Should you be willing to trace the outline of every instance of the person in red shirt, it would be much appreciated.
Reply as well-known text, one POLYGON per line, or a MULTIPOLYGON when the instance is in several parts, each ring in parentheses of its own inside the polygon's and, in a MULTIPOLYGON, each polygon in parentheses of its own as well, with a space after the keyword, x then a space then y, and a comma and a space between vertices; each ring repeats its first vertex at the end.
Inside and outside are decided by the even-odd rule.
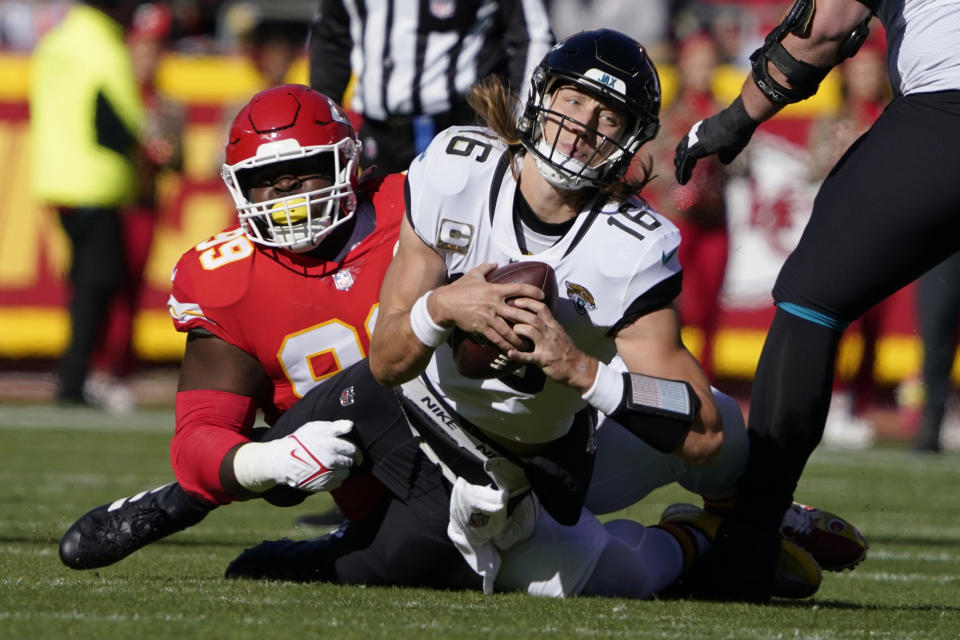
POLYGON ((379 285, 393 254, 403 209, 402 174, 362 182, 358 176, 359 141, 343 110, 329 98, 300 85, 286 85, 258 93, 235 118, 229 135, 223 177, 238 209, 239 223, 196 245, 184 254, 173 270, 169 308, 176 330, 188 333, 176 399, 176 429, 171 446, 171 459, 177 482, 93 509, 68 529, 61 542, 60 557, 67 566, 80 569, 110 565, 151 542, 199 522, 213 507, 261 495, 275 504, 297 503, 314 491, 331 490, 346 516, 360 520, 382 497, 383 488, 368 474, 356 473, 344 482, 356 455, 356 446, 344 439, 350 423, 313 422, 298 429, 284 446, 259 441, 253 425, 258 408, 269 425, 310 390, 366 356, 378 308, 379 285))

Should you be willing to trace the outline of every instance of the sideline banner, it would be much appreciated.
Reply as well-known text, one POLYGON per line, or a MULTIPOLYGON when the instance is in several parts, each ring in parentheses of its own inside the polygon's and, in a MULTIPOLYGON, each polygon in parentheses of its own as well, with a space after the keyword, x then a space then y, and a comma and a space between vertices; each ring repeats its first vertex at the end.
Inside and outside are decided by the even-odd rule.
MULTIPOLYGON (((164 174, 159 185, 160 205, 134 327, 134 351, 143 361, 174 362, 182 356, 184 336, 175 332, 166 310, 170 270, 183 251, 235 221, 235 211, 218 175, 224 134, 233 113, 258 89, 256 76, 243 59, 169 56, 158 72, 162 91, 186 105, 187 120, 183 138, 184 174, 164 174)), ((716 370, 719 377, 750 379, 773 311, 769 294, 778 269, 800 235, 817 187, 807 182, 799 168, 806 153, 805 136, 810 120, 837 108, 836 86, 826 82, 824 95, 797 105, 763 126, 751 144, 747 174, 730 182, 727 195, 732 241, 715 357, 716 370)), ((29 60, 22 56, 0 56, 0 144, 5 169, 0 174, 0 296, 0 362, 26 358, 57 358, 67 344, 69 328, 65 306, 69 296, 65 278, 70 248, 54 211, 32 200, 28 188, 28 106, 29 60)), ((917 373, 921 348, 915 334, 912 291, 908 286, 886 305, 875 373, 878 382, 891 385, 917 373)), ((862 350, 855 324, 843 341, 841 366, 855 368, 862 350)), ((727 68, 718 73, 717 91, 721 100, 733 99, 743 72, 727 68)), ((306 83, 306 60, 299 61, 287 80, 306 83)), ((684 340, 696 356, 701 346, 697 332, 684 330, 684 340)), ((672 74, 669 68, 663 70, 664 97, 671 97, 672 74)))

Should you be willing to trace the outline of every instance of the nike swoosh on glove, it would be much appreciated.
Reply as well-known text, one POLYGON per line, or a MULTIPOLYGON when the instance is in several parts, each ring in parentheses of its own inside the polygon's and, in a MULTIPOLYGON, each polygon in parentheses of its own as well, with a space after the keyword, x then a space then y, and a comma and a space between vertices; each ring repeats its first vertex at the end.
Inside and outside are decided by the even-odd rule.
POLYGON ((329 491, 338 487, 349 475, 351 467, 362 462, 362 455, 356 445, 342 437, 352 430, 353 423, 349 420, 330 421, 312 421, 304 424, 290 435, 269 443, 274 449, 273 474, 277 482, 309 492, 329 491))
POLYGON ((716 153, 722 163, 729 164, 747 145, 759 123, 751 118, 747 113, 739 96, 729 107, 706 119, 695 123, 677 146, 674 161, 676 171, 675 175, 679 184, 683 185, 687 183, 698 160, 716 153))

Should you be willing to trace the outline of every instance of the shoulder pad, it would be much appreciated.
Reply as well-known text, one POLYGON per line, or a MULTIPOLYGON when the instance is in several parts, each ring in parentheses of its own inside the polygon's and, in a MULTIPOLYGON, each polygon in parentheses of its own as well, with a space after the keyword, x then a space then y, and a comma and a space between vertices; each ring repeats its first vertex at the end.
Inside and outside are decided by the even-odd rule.
POLYGON ((259 249, 243 235, 235 235, 237 227, 233 227, 198 244, 183 254, 175 267, 171 278, 173 290, 179 300, 193 302, 206 309, 229 306, 244 296, 250 285, 250 274, 259 249), (239 249, 229 255, 225 249, 228 242, 239 249), (222 239, 227 235, 233 235, 232 238, 222 239))
POLYGON ((472 174, 483 170, 489 163, 492 167, 505 148, 503 142, 485 128, 457 126, 446 129, 437 135, 426 149, 416 159, 411 165, 408 174, 412 185, 425 187, 444 195, 456 195, 464 190, 472 174))
POLYGON ((617 278, 652 269, 663 270, 665 275, 679 269, 676 253, 680 243, 680 232, 670 220, 653 210, 643 200, 631 199, 614 209, 604 210, 595 224, 602 226, 605 234, 603 245, 610 250, 604 253, 617 258, 600 260, 599 265, 604 274, 610 277, 617 278), (621 259, 625 255, 631 256, 630 260, 621 259))

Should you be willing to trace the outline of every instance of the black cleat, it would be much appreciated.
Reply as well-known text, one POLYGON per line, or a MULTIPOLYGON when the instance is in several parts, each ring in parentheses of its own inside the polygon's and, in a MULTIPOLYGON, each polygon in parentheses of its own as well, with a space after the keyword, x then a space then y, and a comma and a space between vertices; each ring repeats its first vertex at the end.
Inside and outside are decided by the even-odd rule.
POLYGON ((344 546, 344 536, 351 525, 346 524, 324 536, 308 540, 299 540, 283 539, 263 542, 245 550, 229 564, 225 572, 225 578, 230 579, 274 580, 300 582, 336 582, 335 560, 351 549, 344 546))
POLYGON ((307 527, 337 527, 345 523, 346 518, 338 507, 334 506, 326 511, 301 516, 294 521, 294 526, 307 527))
POLYGON ((728 518, 718 526, 712 547, 696 560, 690 570, 681 580, 676 595, 700 599, 764 603, 775 597, 808 598, 820 586, 820 569, 810 555, 790 542, 790 553, 781 553, 785 548, 778 532, 765 535, 747 525, 728 518), (791 579, 800 576, 800 580, 777 581, 784 571, 791 579))
POLYGON ((201 521, 215 506, 187 494, 178 483, 173 483, 101 506, 86 513, 69 528, 61 540, 59 548, 60 558, 64 565, 73 569, 90 569, 103 567, 116 563, 140 548, 173 533, 180 531, 201 521))

